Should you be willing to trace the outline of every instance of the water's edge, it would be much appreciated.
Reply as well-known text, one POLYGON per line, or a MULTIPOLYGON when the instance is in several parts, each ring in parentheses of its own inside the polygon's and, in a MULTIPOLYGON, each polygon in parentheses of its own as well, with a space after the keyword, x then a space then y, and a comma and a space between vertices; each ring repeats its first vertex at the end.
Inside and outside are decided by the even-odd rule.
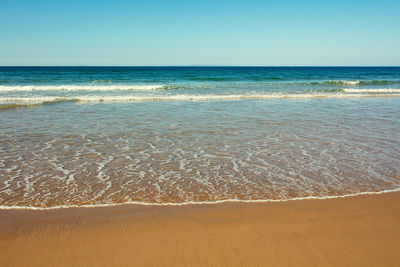
POLYGON ((336 199, 352 197, 360 196, 365 195, 378 195, 388 193, 400 192, 400 187, 395 189, 391 189, 373 192, 363 192, 341 195, 316 197, 312 196, 308 197, 303 197, 284 199, 263 199, 249 200, 229 199, 213 201, 197 202, 192 202, 173 203, 169 202, 163 203, 152 203, 133 201, 134 202, 112 203, 107 204, 85 205, 65 205, 50 207, 40 207, 18 206, 0 206, 0 211, 3 210, 55 210, 59 209, 80 208, 101 208, 123 206, 131 205, 146 206, 182 206, 215 205, 225 203, 275 203, 295 201, 304 200, 319 200, 336 199))

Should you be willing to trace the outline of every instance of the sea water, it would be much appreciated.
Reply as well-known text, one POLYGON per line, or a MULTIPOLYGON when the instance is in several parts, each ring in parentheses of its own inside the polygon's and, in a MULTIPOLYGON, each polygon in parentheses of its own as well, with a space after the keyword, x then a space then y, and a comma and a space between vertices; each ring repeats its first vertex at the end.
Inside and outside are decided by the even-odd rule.
POLYGON ((323 198, 400 189, 400 67, 0 67, 0 207, 5 208, 48 208, 78 206, 110 205, 128 203, 165 204, 212 203, 229 200, 240 201, 275 201, 314 197, 323 198))

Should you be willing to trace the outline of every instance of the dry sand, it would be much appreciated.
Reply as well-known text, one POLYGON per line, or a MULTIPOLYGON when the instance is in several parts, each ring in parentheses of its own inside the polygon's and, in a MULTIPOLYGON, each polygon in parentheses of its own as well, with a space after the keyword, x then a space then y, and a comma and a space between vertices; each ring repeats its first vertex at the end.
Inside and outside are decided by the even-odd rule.
POLYGON ((109 208, 75 208, 43 211, 21 210, 0 210, 0 266, 270 266, 400 266, 400 192, 377 195, 368 195, 338 199, 318 200, 304 200, 275 203, 230 203, 210 205, 198 205, 167 207, 129 205, 109 208))

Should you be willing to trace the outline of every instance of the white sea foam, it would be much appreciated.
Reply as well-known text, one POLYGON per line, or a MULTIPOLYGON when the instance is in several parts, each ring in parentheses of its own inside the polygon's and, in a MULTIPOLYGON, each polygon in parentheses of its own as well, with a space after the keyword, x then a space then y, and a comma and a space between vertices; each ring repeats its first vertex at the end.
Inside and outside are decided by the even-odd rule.
POLYGON ((357 89, 349 88, 345 88, 344 87, 343 92, 354 93, 390 93, 400 93, 400 88, 390 88, 372 89, 357 89))
POLYGON ((146 84, 138 85, 128 85, 122 84, 120 85, 114 84, 112 85, 32 85, 14 86, 10 86, 0 85, 0 92, 4 92, 27 91, 99 91, 122 90, 154 90, 161 89, 166 85, 158 84, 154 84, 150 85, 146 84))
POLYGON ((356 80, 358 81, 349 81, 343 80, 338 82, 348 85, 355 85, 353 86, 358 85, 360 84, 360 81, 356 80))
POLYGON ((301 99, 324 98, 343 98, 366 97, 400 97, 400 91, 395 91, 387 93, 389 91, 362 91, 362 93, 320 93, 298 94, 283 94, 279 93, 265 94, 233 94, 229 95, 207 94, 191 95, 187 94, 171 95, 124 95, 126 96, 119 95, 111 96, 93 95, 89 95, 69 97, 45 96, 21 97, 0 97, 0 103, 32 103, 36 104, 45 103, 70 101, 74 101, 83 103, 88 102, 113 102, 158 101, 195 101, 218 100, 231 100, 254 99, 301 99))
MULTIPOLYGON (((361 82, 358 80, 354 81, 340 80, 329 80, 325 81, 318 81, 300 82, 296 82, 292 84, 309 85, 344 85, 357 86, 361 84, 361 83, 365 83, 365 81, 361 82)), ((291 84, 291 82, 287 83, 290 84, 291 84)))
POLYGON ((193 95, 182 94, 178 95, 167 95, 139 96, 107 96, 103 97, 99 96, 84 96, 77 98, 81 102, 119 102, 142 101, 166 101, 170 100, 174 101, 195 101, 218 100, 231 100, 254 99, 283 99, 322 98, 337 98, 360 97, 379 97, 400 96, 400 92, 397 94, 343 94, 337 93, 333 94, 331 93, 319 94, 315 93, 309 94, 283 94, 279 93, 267 94, 242 94, 220 95, 215 94, 193 95))
POLYGON ((62 205, 50 207, 41 207, 19 206, 0 206, 0 210, 49 210, 71 208, 87 208, 106 207, 110 207, 126 205, 132 205, 155 206, 176 206, 199 205, 206 205, 226 203, 232 202, 241 203, 259 203, 280 202, 284 202, 302 200, 317 200, 334 199, 352 197, 363 195, 378 195, 386 193, 399 192, 400 188, 391 189, 373 192, 363 192, 340 195, 328 196, 316 196, 302 197, 283 199, 259 199, 249 200, 231 199, 227 199, 212 201, 207 201, 199 202, 193 201, 174 203, 175 202, 157 203, 142 202, 136 201, 131 201, 123 203, 108 203, 104 204, 82 205, 62 205))

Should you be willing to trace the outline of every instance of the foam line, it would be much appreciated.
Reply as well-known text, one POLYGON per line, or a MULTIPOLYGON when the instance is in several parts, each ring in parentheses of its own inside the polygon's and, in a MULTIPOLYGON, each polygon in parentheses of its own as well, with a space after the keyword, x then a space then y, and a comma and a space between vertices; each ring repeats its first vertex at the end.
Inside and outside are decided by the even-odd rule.
POLYGON ((156 84, 150 85, 123 85, 125 84, 117 85, 112 85, 30 85, 14 86, 10 86, 0 85, 0 92, 25 91, 61 91, 59 90, 68 91, 99 91, 122 90, 153 90, 162 89, 165 85, 156 84))
POLYGON ((111 207, 127 205, 157 206, 176 206, 199 205, 212 205, 224 203, 262 203, 283 202, 303 200, 317 200, 334 199, 352 197, 364 195, 378 195, 386 193, 399 192, 400 188, 392 189, 373 192, 363 192, 341 195, 316 197, 312 196, 308 197, 302 197, 286 199, 262 199, 250 200, 228 199, 212 201, 196 202, 192 201, 188 202, 175 203, 171 202, 161 203, 153 203, 133 201, 129 202, 119 203, 99 204, 89 205, 62 205, 51 207, 41 207, 19 206, 0 206, 0 210, 50 210, 72 208, 88 208, 107 207, 111 207))
POLYGON ((330 93, 320 94, 316 93, 304 94, 247 94, 219 95, 216 94, 212 95, 185 95, 187 94, 173 95, 127 96, 75 96, 70 98, 66 97, 0 97, 0 103, 7 103, 11 102, 16 103, 42 103, 46 102, 46 104, 53 101, 62 102, 74 101, 83 103, 88 102, 130 102, 153 101, 195 101, 218 100, 233 100, 256 99, 302 99, 325 98, 348 98, 371 97, 400 97, 400 91, 397 93, 375 93, 357 94, 335 93, 330 93))
POLYGON ((400 89, 389 88, 375 89, 359 89, 345 88, 341 90, 345 91, 343 92, 358 93, 400 93, 400 89))

